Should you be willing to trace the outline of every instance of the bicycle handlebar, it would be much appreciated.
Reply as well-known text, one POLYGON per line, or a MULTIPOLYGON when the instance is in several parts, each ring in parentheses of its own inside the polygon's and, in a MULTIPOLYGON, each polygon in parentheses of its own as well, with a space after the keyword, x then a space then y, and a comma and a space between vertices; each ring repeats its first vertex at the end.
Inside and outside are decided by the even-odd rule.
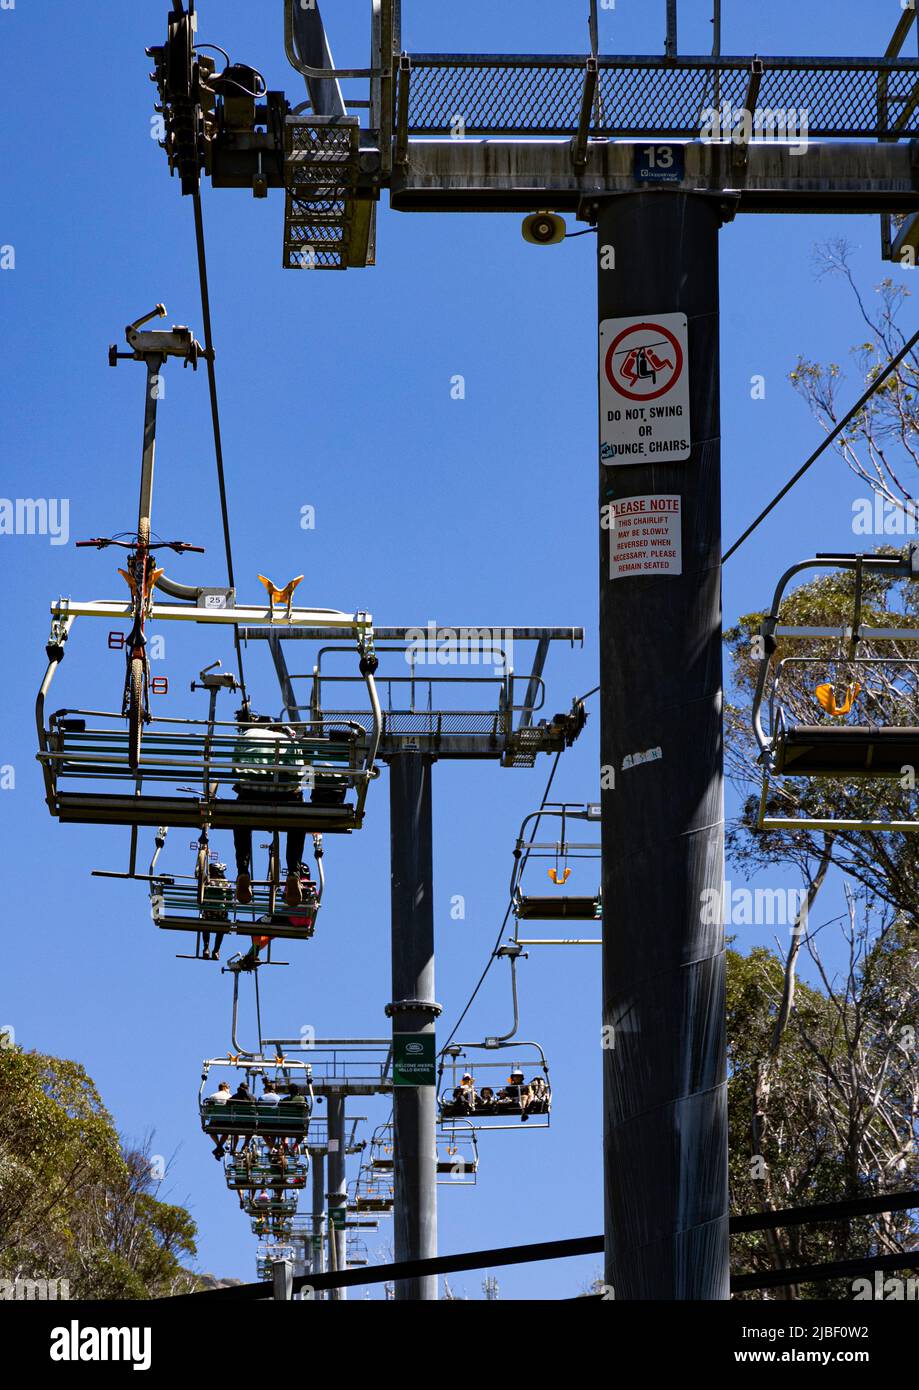
MULTIPOLYGON (((100 549, 113 546, 129 550, 137 548, 137 538, 135 537, 129 541, 106 538, 93 538, 88 540, 75 542, 76 547, 94 547, 100 549)), ((169 548, 178 553, 189 552, 205 554, 205 547, 199 547, 183 541, 164 541, 148 544, 146 548, 151 551, 162 548, 169 548)))

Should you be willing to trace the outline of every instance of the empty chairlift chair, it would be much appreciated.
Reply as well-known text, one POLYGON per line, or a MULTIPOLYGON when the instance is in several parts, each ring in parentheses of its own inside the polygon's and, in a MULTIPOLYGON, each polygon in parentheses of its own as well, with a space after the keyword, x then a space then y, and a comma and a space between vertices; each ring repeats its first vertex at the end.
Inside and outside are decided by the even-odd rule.
POLYGON ((471 1119, 463 1126, 460 1117, 456 1117, 446 1133, 437 1137, 437 1184, 451 1187, 476 1185, 479 1159, 475 1128, 471 1119))
POLYGON ((871 574, 913 580, 919 578, 919 548, 911 546, 903 556, 853 555, 819 555, 790 568, 778 583, 770 610, 761 626, 759 660, 753 705, 753 727, 764 771, 758 821, 764 828, 917 830, 919 825, 911 792, 919 762, 919 633, 900 613, 885 614, 883 627, 865 624, 865 578, 871 574), (851 571, 854 577, 851 613, 838 627, 803 627, 780 624, 780 607, 790 578, 815 567, 851 571), (877 797, 877 816, 859 819, 822 814, 821 780, 887 784, 877 797), (907 789, 891 796, 890 783, 896 779, 907 789), (786 783, 784 779, 815 779, 809 792, 807 783, 786 783), (784 781, 780 791, 771 786, 770 776, 784 781))
POLYGON ((602 915, 600 890, 589 894, 568 893, 565 889, 574 872, 571 861, 600 860, 600 841, 569 841, 566 837, 567 823, 571 821, 599 821, 600 805, 567 803, 548 804, 524 818, 516 841, 510 891, 514 914, 517 921, 577 920, 598 921, 602 915), (543 817, 559 821, 560 836, 557 841, 526 840, 525 833, 530 822, 536 821, 536 831, 543 817), (530 886, 524 887, 524 877, 528 867, 532 870, 538 861, 543 866, 551 888, 541 893, 533 892, 530 886))

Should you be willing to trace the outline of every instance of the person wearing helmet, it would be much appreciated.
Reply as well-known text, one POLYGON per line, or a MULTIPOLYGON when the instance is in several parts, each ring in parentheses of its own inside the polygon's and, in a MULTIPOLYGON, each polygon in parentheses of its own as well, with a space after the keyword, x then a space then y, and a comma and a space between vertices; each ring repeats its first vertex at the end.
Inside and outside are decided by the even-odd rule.
POLYGON ((507 1084, 499 1094, 499 1099, 503 1099, 509 1106, 520 1110, 521 1120, 528 1119, 527 1108, 530 1098, 529 1087, 525 1084, 523 1071, 518 1068, 514 1068, 509 1075, 507 1084))
MULTIPOLYGON (((225 876, 226 865, 214 862, 208 864, 208 876, 204 890, 201 917, 204 922, 228 922, 228 907, 231 900, 231 890, 225 876)), ((210 948, 210 932, 206 930, 202 932, 203 959, 219 960, 219 951, 226 932, 215 931, 213 953, 210 948)))
POLYGON ((474 1080, 471 1074, 467 1072, 461 1078, 459 1099, 463 1107, 465 1113, 471 1113, 475 1110, 477 1102, 477 1095, 474 1080))

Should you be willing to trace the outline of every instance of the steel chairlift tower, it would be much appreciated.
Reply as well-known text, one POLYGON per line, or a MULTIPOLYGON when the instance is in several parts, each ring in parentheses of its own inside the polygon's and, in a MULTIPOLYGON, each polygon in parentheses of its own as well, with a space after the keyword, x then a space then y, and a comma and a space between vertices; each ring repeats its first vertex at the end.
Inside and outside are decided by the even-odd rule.
MULTIPOLYGON (((345 268, 374 262, 373 205, 386 192, 395 211, 524 212, 528 241, 560 241, 565 211, 596 228, 601 404, 596 520, 599 556, 603 949, 603 995, 606 1282, 624 1299, 725 1299, 729 1291, 724 949, 722 927, 701 922, 704 893, 723 887, 719 326, 718 240, 721 228, 743 213, 881 213, 884 255, 914 255, 919 232, 919 60, 901 56, 916 15, 908 2, 883 58, 721 56, 719 0, 714 55, 679 54, 676 0, 667 0, 664 55, 614 56, 599 53, 596 0, 589 0, 589 51, 581 55, 416 54, 402 51, 400 0, 371 0, 370 68, 335 71, 319 11, 285 0, 287 55, 306 82, 311 102, 292 108, 280 92, 240 101, 191 46, 192 18, 176 5, 166 47, 152 51, 166 124, 165 150, 185 192, 196 192, 202 169, 215 187, 285 188, 282 264, 293 269, 345 268), (357 101, 341 94, 357 80, 365 84, 357 101), (808 123, 788 130, 788 112, 808 123)), ((393 778, 393 806, 426 808, 424 756, 393 778)), ((393 869, 409 891, 421 868, 417 858, 393 869)))
MULTIPOLYGON (((583 641, 581 628, 525 628, 465 627, 430 630, 396 626, 375 629, 377 659, 384 664, 374 679, 387 707, 382 710, 378 755, 389 766, 390 806, 392 997, 385 1010, 392 1021, 394 1058, 395 1208, 395 1259, 433 1258, 437 1253, 437 1121, 435 1020, 441 1011, 434 992, 432 771, 435 761, 499 761, 503 767, 531 767, 540 753, 563 750, 578 737, 586 718, 582 703, 574 700, 571 711, 538 718, 545 700, 544 668, 552 643, 583 641), (428 676, 419 671, 417 661, 447 647, 466 666, 496 659, 495 675, 428 676), (517 675, 508 658, 525 645, 534 647, 529 668, 517 675), (475 694, 460 702, 477 708, 458 708, 455 696, 471 685, 475 694), (385 673, 388 658, 397 660, 399 675, 385 673)), ((337 697, 328 710, 329 693, 355 681, 323 668, 323 658, 337 650, 333 645, 323 646, 311 673, 291 673, 283 648, 284 642, 301 640, 301 630, 280 626, 271 632, 244 628, 241 637, 269 641, 286 713, 294 720, 308 703, 309 717, 321 728, 364 715, 337 697), (307 694, 299 695, 297 681, 307 682, 307 694)), ((398 1281, 395 1296, 400 1299, 437 1299, 437 1277, 398 1281)))
MULTIPOLYGON (((267 1060, 297 1057, 310 1068, 312 1089, 315 1100, 326 1104, 325 1129, 320 1131, 315 1149, 306 1137, 313 1165, 313 1193, 312 1212, 314 1236, 326 1215, 330 1264, 333 1271, 347 1268, 347 1203, 346 1157, 360 1148, 355 1139, 353 1117, 346 1116, 346 1104, 351 1096, 392 1095, 392 1045, 389 1039, 310 1039, 297 1038, 267 1038, 262 1041, 267 1060), (322 1170, 325 1174, 326 1190, 322 1193, 322 1170), (268 1049, 276 1050, 272 1059, 268 1049)), ((313 1239, 314 1270, 321 1273, 322 1249, 313 1239)), ((332 1300, 346 1299, 346 1289, 340 1287, 331 1291, 332 1300)))

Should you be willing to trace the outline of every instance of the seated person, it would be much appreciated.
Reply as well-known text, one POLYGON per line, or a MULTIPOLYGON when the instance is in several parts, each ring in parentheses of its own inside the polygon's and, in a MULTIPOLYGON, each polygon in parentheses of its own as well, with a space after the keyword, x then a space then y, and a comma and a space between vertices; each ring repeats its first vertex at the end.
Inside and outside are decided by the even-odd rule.
POLYGON ((284 924, 302 929, 308 933, 314 926, 318 893, 317 886, 313 883, 308 865, 301 863, 297 868, 300 883, 302 898, 302 908, 291 912, 285 917, 279 917, 278 920, 284 924))
MULTIPOLYGON (((329 763, 323 763, 319 754, 307 780, 307 785, 311 785, 310 801, 314 805, 332 807, 342 805, 345 801, 348 783, 340 773, 336 774, 332 769, 333 765, 329 763), (330 767, 328 772, 320 771, 325 767, 330 767)), ((346 726, 330 726, 327 730, 330 739, 337 742, 353 742, 357 732, 346 726)))
MULTIPOLYGON (((254 1098, 244 1080, 239 1085, 236 1091, 231 1096, 228 1083, 224 1082, 219 1083, 217 1092, 205 1098, 211 1104, 223 1105, 239 1101, 252 1101, 254 1098)), ((232 1137, 227 1134, 218 1134, 216 1138, 215 1146, 213 1151, 215 1159, 219 1160, 225 1154, 227 1141, 232 1137)), ((230 1153, 235 1154, 244 1136, 240 1135, 233 1135, 230 1153)))
MULTIPOLYGON (((231 887, 225 877, 225 865, 211 861, 208 867, 208 876, 203 895, 204 900, 201 911, 201 919, 206 922, 229 922, 228 906, 231 900, 231 887)), ((215 933, 213 953, 210 949, 210 931, 202 931, 203 959, 219 960, 219 952, 225 933, 219 931, 215 933)))
MULTIPOLYGON (((294 805, 303 801, 301 782, 305 770, 299 751, 295 731, 283 724, 276 724, 267 716, 254 714, 244 705, 237 713, 239 736, 233 749, 234 769, 239 779, 233 787, 239 801, 257 805, 294 805)), ((251 903, 253 897, 251 871, 252 849, 252 831, 250 827, 238 827, 233 831, 237 872, 236 899, 242 906, 251 903)), ((306 832, 304 826, 292 826, 287 832, 285 850, 287 873, 285 900, 290 907, 299 906, 302 897, 298 869, 303 853, 306 832)))
POLYGON ((484 1085, 479 1092, 477 1110, 482 1113, 491 1114, 495 1113, 496 1107, 496 1097, 493 1088, 484 1085))
POLYGON ((287 1166, 287 1155, 282 1142, 271 1147, 268 1151, 267 1160, 270 1167, 283 1172, 287 1166))
POLYGON ((294 1083, 290 1083, 286 1094, 281 1096, 281 1101, 286 1105, 296 1105, 299 1110, 306 1111, 310 1099, 306 1087, 294 1083))
POLYGON ((258 1102, 260 1106, 270 1106, 275 1107, 280 1104, 281 1096, 272 1081, 265 1079, 263 1087, 263 1093, 258 1102))
POLYGON ((474 1081, 471 1073, 464 1073, 461 1079, 460 1089, 468 1110, 470 1113, 475 1109, 477 1098, 474 1081))
POLYGON ((217 1091, 205 1097, 205 1102, 214 1105, 222 1105, 227 1103, 231 1098, 229 1083, 222 1081, 218 1085, 217 1091))
POLYGON ((507 1084, 499 1093, 499 1099, 503 1099, 509 1106, 522 1107, 522 1095, 524 1087, 524 1073, 515 1067, 509 1075, 507 1084))
POLYGON ((549 1093, 547 1083, 543 1077, 534 1077, 529 1084, 530 1096, 529 1110, 534 1113, 548 1113, 548 1107, 549 1093))
POLYGON ((469 1113, 469 1109, 467 1097, 461 1086, 456 1086, 451 1093, 449 1100, 446 1100, 444 1104, 444 1113, 455 1116, 469 1113))

